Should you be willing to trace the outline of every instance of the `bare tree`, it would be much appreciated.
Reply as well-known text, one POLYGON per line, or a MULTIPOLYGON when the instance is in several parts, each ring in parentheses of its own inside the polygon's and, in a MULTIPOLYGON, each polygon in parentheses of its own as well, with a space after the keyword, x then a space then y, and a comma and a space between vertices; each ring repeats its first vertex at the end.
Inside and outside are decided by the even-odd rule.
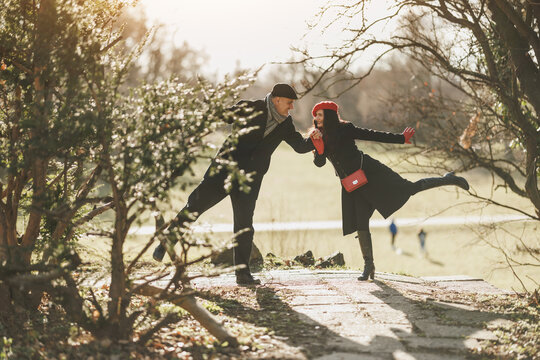
POLYGON ((328 53, 320 56, 311 56, 308 49, 298 49, 302 57, 299 63, 319 69, 321 76, 304 84, 307 92, 325 80, 329 87, 339 86, 341 91, 346 91, 358 84, 371 74, 388 54, 399 53, 412 59, 423 68, 424 76, 417 77, 411 86, 399 95, 400 102, 392 101, 393 108, 403 115, 408 113, 428 131, 431 141, 419 147, 446 160, 436 167, 452 167, 458 170, 485 168, 502 182, 502 186, 529 200, 535 209, 536 214, 514 207, 510 204, 496 204, 511 208, 536 220, 540 220, 540 195, 538 184, 540 157, 540 72, 538 60, 540 53, 540 5, 539 1, 479 0, 393 1, 387 16, 369 20, 366 15, 369 6, 378 6, 374 1, 363 0, 332 2, 320 10, 315 27, 325 30, 338 18, 346 23, 342 31, 350 36, 339 45, 328 49, 328 53), (361 72, 354 66, 360 56, 375 59, 361 72), (460 91, 460 96, 447 96, 449 91, 441 93, 441 82, 460 91), (394 25, 394 30, 387 36, 376 30, 383 24, 388 27, 394 25), (517 152, 509 159, 509 148, 520 149, 522 156, 517 152))

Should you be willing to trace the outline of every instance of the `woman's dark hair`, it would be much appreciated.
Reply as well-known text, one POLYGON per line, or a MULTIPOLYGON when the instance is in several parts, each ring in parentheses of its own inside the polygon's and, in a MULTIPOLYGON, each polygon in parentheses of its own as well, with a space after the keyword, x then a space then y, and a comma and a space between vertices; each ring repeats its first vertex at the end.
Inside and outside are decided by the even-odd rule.
MULTIPOLYGON (((324 109, 323 112, 324 114, 323 127, 324 128, 320 129, 323 135, 323 140, 327 148, 332 148, 336 145, 339 140, 338 135, 338 130, 341 124, 345 123, 345 121, 340 120, 337 112, 329 109, 324 109)), ((313 120, 315 128, 317 128, 317 125, 315 119, 313 120)))

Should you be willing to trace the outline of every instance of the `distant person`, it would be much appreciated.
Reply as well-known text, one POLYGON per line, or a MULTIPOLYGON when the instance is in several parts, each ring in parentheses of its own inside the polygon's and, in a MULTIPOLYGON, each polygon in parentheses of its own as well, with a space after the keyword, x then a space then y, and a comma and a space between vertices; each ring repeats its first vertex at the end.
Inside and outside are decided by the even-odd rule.
MULTIPOLYGON (((260 284, 260 280, 253 278, 249 267, 249 263, 254 234, 253 223, 254 211, 262 180, 269 167, 272 154, 281 142, 286 141, 297 153, 307 153, 315 148, 310 138, 304 138, 296 130, 289 112, 294 108, 294 101, 298 98, 293 88, 286 84, 276 84, 270 93, 263 99, 251 101, 247 100, 240 101, 235 107, 239 111, 241 116, 248 116, 255 113, 259 113, 245 124, 245 128, 255 127, 251 131, 241 134, 235 147, 229 137, 225 142, 215 158, 214 158, 200 183, 190 195, 184 208, 178 213, 171 226, 181 226, 193 221, 199 216, 230 194, 233 212, 235 233, 247 228, 247 230, 236 237, 237 244, 233 252, 233 261, 235 265, 244 265, 244 268, 235 272, 237 284, 260 284), (227 170, 217 168, 216 159, 223 153, 228 153, 232 159, 238 163, 239 168, 248 172, 256 172, 250 185, 251 190, 247 193, 243 192, 234 182, 232 191, 228 194, 224 188, 229 174, 227 170)), ((166 253, 165 247, 161 243, 154 249, 153 258, 157 261, 161 261, 166 253)))
POLYGON ((420 247, 421 254, 425 257, 427 253, 425 247, 426 233, 422 227, 418 233, 418 236, 420 247))
POLYGON ((396 250, 395 244, 395 240, 397 233, 397 227, 393 218, 389 227, 389 230, 391 234, 391 246, 394 251, 396 250))
POLYGON ((436 187, 448 185, 458 186, 465 190, 469 190, 469 185, 464 178, 456 176, 451 172, 441 177, 425 178, 415 182, 408 181, 388 167, 359 150, 355 144, 355 140, 365 140, 389 143, 410 143, 410 139, 415 132, 413 128, 407 127, 401 134, 397 134, 356 127, 352 123, 341 120, 338 114, 338 105, 331 101, 324 101, 315 105, 312 111, 314 118, 314 127, 322 132, 324 149, 322 154, 315 152, 314 164, 321 168, 329 159, 342 182, 342 208, 343 234, 347 235, 356 231, 365 263, 363 273, 357 280, 373 279, 375 270, 373 255, 371 235, 369 229, 369 220, 375 209, 386 219, 404 205, 410 196, 422 191, 436 187), (361 176, 357 176, 359 168, 363 170, 367 179, 367 183, 353 190, 347 191, 344 186, 350 184, 357 186, 363 182, 361 176))

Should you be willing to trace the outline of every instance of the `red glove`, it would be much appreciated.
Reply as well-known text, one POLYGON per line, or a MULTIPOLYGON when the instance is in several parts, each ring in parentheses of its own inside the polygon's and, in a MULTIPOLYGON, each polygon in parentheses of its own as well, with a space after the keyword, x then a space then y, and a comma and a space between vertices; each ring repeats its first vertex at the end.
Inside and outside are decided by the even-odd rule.
POLYGON ((410 127, 406 127, 402 134, 404 135, 405 139, 405 143, 410 144, 411 144, 410 139, 414 134, 415 133, 415 129, 410 127))
POLYGON ((321 155, 324 153, 324 142, 322 138, 321 134, 319 130, 315 129, 309 135, 313 144, 316 149, 318 154, 321 155))

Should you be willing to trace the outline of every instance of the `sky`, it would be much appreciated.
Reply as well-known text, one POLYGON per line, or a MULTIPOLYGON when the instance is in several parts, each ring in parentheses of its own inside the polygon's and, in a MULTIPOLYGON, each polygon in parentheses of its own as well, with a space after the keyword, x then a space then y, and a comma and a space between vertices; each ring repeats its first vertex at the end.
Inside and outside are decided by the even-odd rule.
MULTIPOLYGON (((289 60, 292 55, 291 46, 307 47, 320 50, 325 42, 337 42, 344 35, 339 32, 330 32, 324 37, 319 34, 313 34, 307 38, 303 38, 308 29, 305 22, 314 20, 319 8, 329 0, 273 0, 269 1, 255 0, 141 0, 140 5, 146 9, 146 14, 151 23, 158 21, 166 25, 169 31, 174 34, 174 42, 181 44, 185 41, 192 47, 198 50, 204 50, 209 56, 209 62, 205 70, 214 71, 221 75, 232 72, 239 65, 243 68, 257 68, 264 64, 289 60)), ((385 0, 378 0, 379 5, 385 0)), ((268 64, 265 68, 272 67, 268 64)))

